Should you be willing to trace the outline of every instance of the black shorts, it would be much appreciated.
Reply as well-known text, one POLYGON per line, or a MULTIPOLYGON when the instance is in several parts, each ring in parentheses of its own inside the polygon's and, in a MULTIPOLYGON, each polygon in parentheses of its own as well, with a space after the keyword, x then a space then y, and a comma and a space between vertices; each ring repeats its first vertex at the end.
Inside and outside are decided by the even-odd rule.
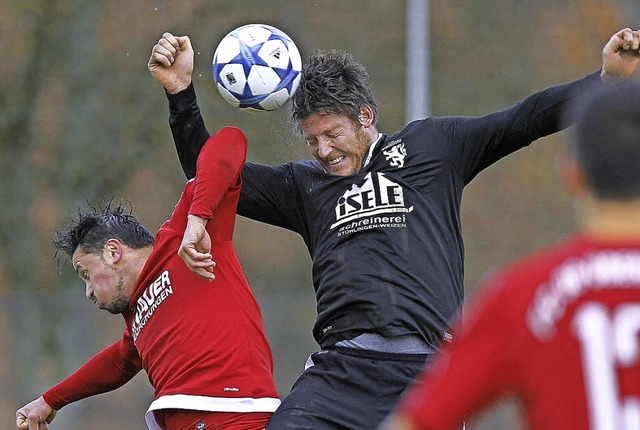
POLYGON ((314 353, 310 358, 314 364, 302 373, 269 422, 266 430, 295 429, 321 430, 325 429, 356 430, 362 429, 370 430, 376 427, 394 409, 401 395, 417 376, 429 360, 430 354, 393 354, 336 347, 314 353))

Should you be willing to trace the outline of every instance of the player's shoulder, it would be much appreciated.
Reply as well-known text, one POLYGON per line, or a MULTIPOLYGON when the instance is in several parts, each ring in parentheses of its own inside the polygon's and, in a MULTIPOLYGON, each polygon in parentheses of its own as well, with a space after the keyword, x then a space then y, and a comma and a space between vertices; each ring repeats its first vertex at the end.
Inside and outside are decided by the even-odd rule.
POLYGON ((502 315, 503 320, 518 321, 538 288, 546 282, 557 267, 572 253, 572 249, 576 246, 573 238, 559 240, 553 244, 500 266, 496 266, 486 271, 476 290, 477 294, 475 302, 469 309, 482 309, 482 313, 493 313, 502 315))
POLYGON ((418 135, 422 141, 424 138, 424 134, 427 133, 428 135, 441 133, 446 134, 460 122, 462 117, 436 116, 432 116, 421 119, 411 121, 400 130, 393 133, 388 133, 387 141, 392 141, 397 139, 410 137, 413 135, 418 135))

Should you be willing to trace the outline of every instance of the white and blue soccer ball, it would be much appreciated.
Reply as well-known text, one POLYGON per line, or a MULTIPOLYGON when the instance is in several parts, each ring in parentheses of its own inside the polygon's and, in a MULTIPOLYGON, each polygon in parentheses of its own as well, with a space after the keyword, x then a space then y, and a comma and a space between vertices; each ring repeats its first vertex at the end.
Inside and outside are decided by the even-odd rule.
POLYGON ((292 39, 282 31, 272 26, 261 24, 248 24, 237 28, 226 35, 219 44, 213 56, 212 73, 218 89, 223 98, 232 105, 246 111, 260 112, 278 109, 290 100, 299 85, 302 63, 299 51, 292 39))

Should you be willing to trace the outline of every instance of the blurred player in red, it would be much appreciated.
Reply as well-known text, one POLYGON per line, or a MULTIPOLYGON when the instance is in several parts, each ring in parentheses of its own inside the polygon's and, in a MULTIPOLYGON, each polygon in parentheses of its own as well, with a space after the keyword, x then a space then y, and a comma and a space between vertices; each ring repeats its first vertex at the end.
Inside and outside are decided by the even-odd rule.
POLYGON ((562 164, 562 174, 568 189, 578 199, 580 230, 555 246, 512 264, 492 275, 471 306, 457 338, 422 376, 383 428, 399 430, 441 430, 458 428, 461 421, 472 417, 485 407, 508 395, 519 399, 528 429, 640 430, 640 84, 630 83, 602 86, 581 104, 574 114, 577 121, 562 164))
POLYGON ((260 312, 237 258, 232 239, 241 184, 240 171, 246 158, 247 140, 240 130, 226 126, 208 140, 198 158, 195 177, 187 183, 170 219, 163 224, 155 237, 121 206, 83 211, 74 223, 57 231, 53 244, 68 255, 75 271, 85 284, 87 297, 99 308, 123 316, 126 326, 122 338, 96 355, 72 375, 17 411, 16 426, 22 430, 44 430, 63 406, 90 396, 113 390, 123 385, 144 368, 155 391, 154 399, 145 417, 150 430, 238 430, 262 430, 280 402, 272 378, 273 366, 271 352, 265 335, 260 312), (194 246, 205 256, 190 270, 181 258, 194 246))

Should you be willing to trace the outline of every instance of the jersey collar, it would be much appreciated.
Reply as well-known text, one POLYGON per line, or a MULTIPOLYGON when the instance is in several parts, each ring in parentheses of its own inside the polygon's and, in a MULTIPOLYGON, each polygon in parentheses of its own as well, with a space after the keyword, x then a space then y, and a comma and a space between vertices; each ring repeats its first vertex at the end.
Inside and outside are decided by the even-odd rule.
POLYGON ((381 139, 382 135, 382 133, 378 133, 378 136, 376 140, 370 145, 368 154, 363 166, 363 168, 367 166, 372 158, 373 152, 376 146, 381 139))

